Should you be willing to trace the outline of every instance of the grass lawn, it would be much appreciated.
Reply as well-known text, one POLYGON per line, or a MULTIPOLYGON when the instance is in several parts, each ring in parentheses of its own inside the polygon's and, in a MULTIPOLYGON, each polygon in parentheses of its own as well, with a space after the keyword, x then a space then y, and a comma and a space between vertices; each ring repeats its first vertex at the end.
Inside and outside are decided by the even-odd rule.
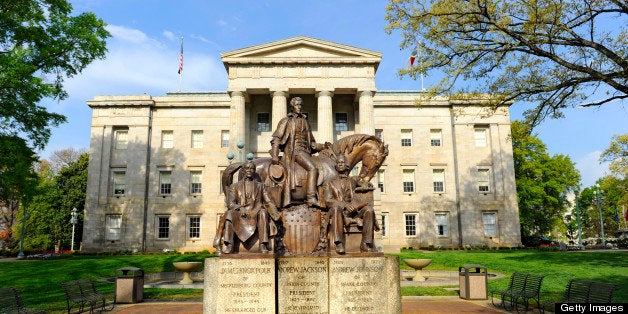
MULTIPOLYGON (((436 251, 432 252, 404 251, 400 254, 400 268, 405 269, 411 269, 401 261, 407 258, 429 258, 433 260, 426 270, 458 270, 458 267, 467 264, 477 264, 487 267, 488 273, 502 273, 505 277, 488 281, 488 291, 507 288, 511 273, 516 272, 532 273, 546 276, 542 284, 541 295, 543 301, 556 301, 560 300, 567 284, 570 279, 579 278, 618 284, 618 288, 613 295, 613 302, 628 302, 628 251, 601 251, 543 252, 535 250, 514 250, 512 251, 436 251)), ((443 294, 452 292, 444 290, 440 287, 402 287, 402 295, 439 295, 437 290, 443 290, 443 294)))
MULTIPOLYGON (((113 256, 85 256, 79 255, 66 258, 47 260, 33 260, 9 262, 0 262, 0 273, 2 277, 0 287, 14 286, 19 290, 26 307, 31 310, 45 310, 50 313, 60 313, 67 312, 64 292, 59 283, 66 281, 83 278, 90 278, 97 279, 115 276, 115 270, 124 267, 138 267, 143 269, 145 273, 170 272, 175 271, 172 262, 183 261, 202 261, 207 257, 213 257, 211 254, 161 254, 157 255, 113 256)), ((202 298, 202 289, 145 289, 144 299, 191 299, 202 298)), ((96 282, 99 292, 114 293, 114 283, 96 282)))
MULTIPOLYGON (((427 270, 458 270, 459 266, 466 264, 479 264, 487 267, 489 272, 506 274, 505 278, 490 280, 488 289, 503 288, 508 284, 508 278, 514 271, 535 273, 547 276, 542 285, 542 300, 559 300, 569 279, 574 278, 585 278, 600 281, 616 283, 619 287, 614 296, 614 302, 628 302, 628 252, 610 251, 564 252, 547 252, 516 250, 513 251, 440 251, 432 252, 404 251, 399 255, 401 269, 410 269, 401 261, 406 258, 430 258, 434 261, 428 266, 427 270)), ((172 262, 181 261, 200 261, 213 255, 193 254, 166 254, 160 255, 108 256, 72 256, 61 259, 33 261, 0 262, 0 272, 2 276, 0 287, 14 286, 18 288, 28 309, 44 309, 52 313, 63 313, 66 307, 64 292, 58 283, 81 278, 91 278, 96 279, 114 276, 115 270, 124 267, 138 267, 149 273, 175 271, 172 262)), ((196 299, 202 298, 202 289, 158 289, 152 288, 144 290, 144 298, 169 300, 196 299)), ((456 293, 439 287, 404 287, 401 293, 405 295, 451 295, 456 293)), ((98 290, 105 292, 113 292, 114 284, 98 282, 98 290)))

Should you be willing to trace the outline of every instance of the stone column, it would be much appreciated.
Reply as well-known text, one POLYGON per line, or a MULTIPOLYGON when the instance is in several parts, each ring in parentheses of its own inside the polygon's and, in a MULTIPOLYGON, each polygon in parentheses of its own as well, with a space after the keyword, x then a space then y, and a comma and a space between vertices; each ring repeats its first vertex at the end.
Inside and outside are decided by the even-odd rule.
POLYGON ((359 120, 360 126, 359 133, 366 134, 374 135, 374 125, 373 92, 371 91, 359 91, 359 120))
POLYGON ((281 119, 287 115, 287 93, 283 91, 276 91, 272 93, 272 109, 271 126, 271 130, 274 131, 278 123, 281 119))
POLYGON ((319 143, 329 142, 333 142, 334 129, 333 126, 332 99, 333 93, 329 91, 321 91, 317 93, 318 109, 318 134, 316 137, 316 141, 319 143))
POLYGON ((245 147, 244 151, 246 151, 246 145, 247 141, 246 137, 245 120, 245 93, 241 91, 232 91, 231 94, 230 120, 231 128, 230 133, 230 137, 229 150, 237 155, 238 151, 237 144, 239 141, 243 141, 245 143, 245 147))

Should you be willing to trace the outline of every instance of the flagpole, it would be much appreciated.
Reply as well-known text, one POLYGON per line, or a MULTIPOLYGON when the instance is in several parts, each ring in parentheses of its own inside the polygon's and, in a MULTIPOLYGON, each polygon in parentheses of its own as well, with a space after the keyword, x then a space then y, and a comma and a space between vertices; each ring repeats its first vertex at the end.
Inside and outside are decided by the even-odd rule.
POLYGON ((179 68, 178 72, 179 76, 179 85, 178 92, 181 92, 182 82, 183 63, 183 36, 180 37, 181 42, 181 46, 179 60, 179 68))
POLYGON ((423 65, 421 54, 421 42, 419 42, 418 49, 418 55, 420 67, 421 86, 421 91, 425 91, 424 84, 423 65))

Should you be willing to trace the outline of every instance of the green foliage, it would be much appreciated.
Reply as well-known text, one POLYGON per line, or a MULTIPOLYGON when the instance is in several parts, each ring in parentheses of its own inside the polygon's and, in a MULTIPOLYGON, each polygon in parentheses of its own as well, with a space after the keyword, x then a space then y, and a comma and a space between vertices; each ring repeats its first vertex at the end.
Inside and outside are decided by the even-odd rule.
POLYGON ((492 106, 506 104, 513 101, 525 101, 537 104, 535 108, 526 112, 528 125, 534 126, 547 117, 562 117, 561 110, 567 107, 581 105, 582 101, 598 89, 607 91, 606 95, 599 94, 603 98, 583 105, 597 106, 628 97, 628 48, 628 29, 619 25, 626 25, 628 17, 628 6, 625 2, 612 0, 584 1, 567 1, 551 0, 529 1, 491 0, 477 1, 423 0, 390 0, 386 9, 387 33, 400 32, 402 36, 401 48, 410 50, 418 46, 424 57, 415 68, 399 70, 399 74, 415 77, 420 73, 436 70, 444 71, 444 78, 429 91, 433 94, 442 93, 456 94, 470 92, 464 86, 473 81, 474 92, 495 95, 492 106))
POLYGON ((57 243, 61 244, 61 249, 70 249, 71 243, 72 226, 70 220, 72 209, 76 207, 79 214, 75 232, 75 250, 82 239, 83 213, 86 194, 89 153, 84 153, 76 161, 61 169, 58 175, 54 176, 45 171, 40 174, 40 182, 36 190, 36 195, 30 203, 28 210, 25 246, 26 250, 52 250, 57 243))
POLYGON ((607 176, 598 180, 597 185, 585 188, 579 196, 579 206, 581 212, 583 227, 583 238, 592 237, 601 237, 600 218, 600 212, 601 210, 605 234, 605 238, 615 237, 617 231, 622 228, 624 222, 622 214, 623 208, 628 208, 628 178, 620 179, 614 176, 607 176), (596 192, 600 193, 599 200, 600 200, 599 209, 596 201, 596 192), (619 217, 619 221, 615 220, 619 217))
POLYGON ((536 135, 531 135, 529 126, 519 121, 514 121, 511 127, 512 131, 513 153, 522 236, 538 236, 545 235, 556 226, 563 227, 562 218, 570 204, 566 197, 568 190, 575 190, 579 183, 581 177, 575 168, 575 164, 567 156, 559 155, 550 156, 543 142, 536 135))
POLYGON ((37 159, 33 151, 29 148, 24 140, 16 136, 0 135, 0 237, 1 245, 5 248, 12 248, 15 244, 13 240, 13 227, 16 221, 18 211, 24 203, 28 201, 32 196, 32 186, 34 186, 37 178, 32 168, 37 159))
POLYGON ((56 126, 65 121, 65 117, 59 114, 48 112, 45 107, 37 104, 44 98, 64 99, 67 95, 63 88, 63 79, 79 74, 91 61, 104 57, 106 52, 105 39, 111 35, 105 30, 105 23, 90 12, 71 17, 72 5, 66 0, 2 0, 0 4, 0 109, 0 134, 25 136, 33 147, 42 149, 49 139, 51 126, 56 126))
POLYGON ((612 140, 608 148, 604 151, 600 157, 600 161, 607 162, 611 162, 609 167, 612 173, 620 178, 628 179, 628 134, 619 134, 613 136, 612 140))

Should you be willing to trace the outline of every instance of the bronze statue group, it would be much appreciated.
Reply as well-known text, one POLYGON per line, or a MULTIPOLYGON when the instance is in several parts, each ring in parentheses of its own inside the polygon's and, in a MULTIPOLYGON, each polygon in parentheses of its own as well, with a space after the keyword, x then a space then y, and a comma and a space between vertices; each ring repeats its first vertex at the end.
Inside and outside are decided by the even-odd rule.
MULTIPOLYGON (((240 242, 244 244, 247 250, 252 248, 251 243, 258 242, 260 254, 267 254, 274 252, 281 255, 286 249, 282 238, 285 233, 282 211, 298 206, 307 210, 320 212, 320 230, 315 248, 312 253, 326 252, 328 248, 328 233, 333 242, 337 254, 345 254, 346 230, 351 224, 361 231, 360 252, 377 252, 373 239, 373 232, 379 230, 375 216, 372 200, 356 197, 356 191, 373 190, 368 182, 387 155, 387 146, 382 145, 363 156, 372 157, 372 162, 363 161, 364 170, 359 176, 349 177, 351 166, 348 158, 344 152, 333 152, 331 143, 320 144, 315 141, 306 117, 301 111, 303 103, 301 98, 295 97, 290 100, 291 112, 279 121, 271 139, 270 161, 250 161, 239 165, 240 180, 231 184, 223 180, 227 209, 220 219, 213 244, 219 254, 238 254, 240 242), (330 161, 326 165, 311 155, 325 150, 330 161), (270 238, 274 238, 274 244, 271 248, 270 238), (324 172, 319 177, 319 167, 324 172)), ((362 135, 361 138, 374 140, 372 136, 362 135)))

